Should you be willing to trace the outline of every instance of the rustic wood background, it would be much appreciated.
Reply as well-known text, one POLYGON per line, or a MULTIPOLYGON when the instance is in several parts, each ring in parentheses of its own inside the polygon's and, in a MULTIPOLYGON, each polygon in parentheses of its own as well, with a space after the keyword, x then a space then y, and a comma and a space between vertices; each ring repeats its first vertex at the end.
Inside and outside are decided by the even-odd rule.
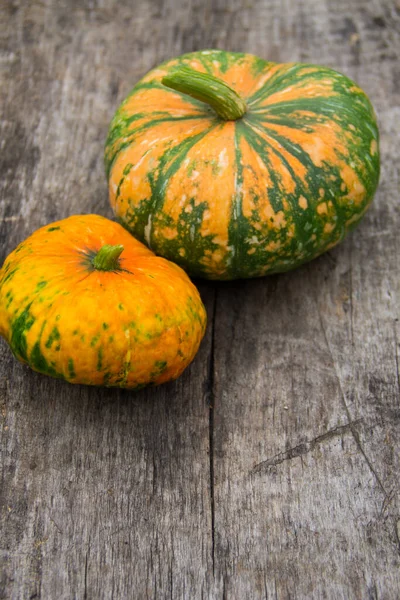
POLYGON ((201 48, 221 48, 251 52, 271 60, 318 62, 338 69, 357 81, 369 94, 378 112, 382 139, 382 177, 375 203, 359 228, 340 247, 295 272, 259 280, 226 284, 198 283, 210 317, 208 331, 196 360, 177 382, 139 393, 74 386, 35 374, 15 361, 4 341, 0 342, 1 500, 1 598, 22 599, 310 599, 400 599, 400 418, 398 341, 399 241, 400 0, 140 0, 1 1, 0 73, 1 129, 0 225, 1 259, 37 227, 74 213, 98 212, 110 217, 102 155, 108 124, 119 102, 140 77, 163 59, 201 48))

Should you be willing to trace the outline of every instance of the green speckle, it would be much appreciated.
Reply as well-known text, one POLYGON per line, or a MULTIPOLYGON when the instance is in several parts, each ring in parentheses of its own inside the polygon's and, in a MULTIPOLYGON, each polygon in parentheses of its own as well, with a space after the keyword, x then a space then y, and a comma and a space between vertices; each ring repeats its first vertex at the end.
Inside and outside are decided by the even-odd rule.
POLYGON ((129 172, 133 166, 133 164, 131 163, 127 163, 127 165, 125 167, 123 171, 123 175, 125 176, 128 175, 129 172))
POLYGON ((60 314, 57 314, 55 320, 58 321, 60 320, 61 316, 60 314))
POLYGON ((98 351, 98 355, 97 370, 101 372, 102 366, 103 352, 101 347, 98 351))
MULTIPOLYGON (((191 208, 191 213, 186 213, 183 207, 176 228, 178 236, 172 240, 163 239, 160 244, 158 241, 154 244, 154 250, 158 253, 167 258, 173 260, 186 270, 190 270, 193 264, 197 265, 198 269, 196 274, 202 276, 203 272, 202 262, 207 254, 212 252, 219 247, 213 240, 214 236, 213 234, 202 235, 201 228, 204 214, 208 209, 208 205, 204 202, 196 204, 195 199, 191 198, 188 204, 191 208), (183 247, 186 252, 182 257, 180 251, 183 247)), ((160 216, 161 227, 171 226, 167 218, 160 216)))
POLYGON ((99 341, 100 337, 101 336, 97 335, 93 337, 90 343, 90 346, 93 347, 95 346, 98 341, 99 341))
POLYGON ((7 273, 6 278, 5 276, 3 280, 3 284, 7 281, 9 281, 19 269, 17 267, 7 273))
POLYGON ((59 341, 60 339, 60 334, 57 328, 58 327, 53 327, 53 328, 45 344, 46 348, 51 348, 52 345, 54 341, 59 341))
POLYGON ((6 295, 7 299, 6 306, 6 308, 10 308, 9 307, 13 300, 14 299, 12 294, 10 293, 12 292, 8 292, 6 295))
POLYGON ((109 382, 111 378, 111 375, 113 375, 109 372, 105 372, 107 373, 104 373, 103 379, 104 385, 107 385, 109 382))
POLYGON ((11 326, 11 337, 10 344, 15 354, 27 361, 27 353, 26 332, 29 331, 35 321, 35 319, 29 311, 32 303, 29 303, 26 307, 14 321, 11 326))
POLYGON ((109 343, 112 343, 114 340, 114 336, 112 335, 110 336, 109 337, 109 343))
POLYGON ((189 165, 187 169, 187 174, 189 178, 193 173, 193 172, 196 168, 196 161, 194 160, 192 160, 189 165))
POLYGON ((73 359, 71 358, 69 358, 68 363, 68 369, 69 377, 72 379, 76 377, 76 374, 74 370, 74 366, 73 359))
POLYGON ((48 364, 47 360, 43 354, 41 348, 41 340, 44 329, 46 325, 46 320, 42 324, 41 330, 37 340, 33 346, 28 362, 33 369, 44 374, 49 375, 54 377, 63 378, 63 376, 56 371, 55 366, 55 362, 48 364))
POLYGON ((56 230, 60 230, 60 226, 56 226, 54 227, 50 227, 46 230, 49 232, 56 231, 56 230))
POLYGON ((59 343, 55 348, 55 351, 60 351, 61 347, 59 343))
POLYGON ((118 309, 122 311, 123 309, 124 311, 124 307, 122 303, 121 302, 118 306, 118 309))
POLYGON ((38 291, 46 286, 48 282, 46 281, 40 281, 36 286, 36 290, 34 291, 38 291))
POLYGON ((109 325, 108 324, 104 322, 104 323, 102 324, 103 330, 107 330, 109 327, 109 325))
POLYGON ((76 328, 72 333, 72 335, 77 335, 78 334, 78 330, 76 328))
POLYGON ((155 363, 155 367, 161 371, 164 371, 167 366, 167 361, 156 361, 155 363))
POLYGON ((151 374, 152 379, 156 378, 162 374, 166 369, 168 365, 167 361, 156 361, 154 364, 154 369, 151 374))
POLYGON ((29 363, 33 369, 41 373, 49 375, 55 377, 62 377, 62 375, 58 374, 53 365, 56 363, 49 364, 46 359, 41 350, 39 340, 34 345, 31 352, 29 359, 29 363))

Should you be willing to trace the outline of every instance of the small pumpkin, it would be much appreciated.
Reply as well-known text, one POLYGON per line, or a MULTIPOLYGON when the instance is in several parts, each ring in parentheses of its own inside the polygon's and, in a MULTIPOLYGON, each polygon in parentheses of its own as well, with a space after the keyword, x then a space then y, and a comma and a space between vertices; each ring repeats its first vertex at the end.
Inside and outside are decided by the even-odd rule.
POLYGON ((178 377, 195 356, 205 330, 206 313, 197 290, 182 269, 162 258, 157 257, 146 247, 131 236, 121 225, 97 215, 83 215, 70 217, 39 229, 23 242, 9 255, 0 271, 0 333, 7 341, 16 357, 40 373, 62 378, 72 383, 138 388, 148 384, 159 384, 178 377))
POLYGON ((287 271, 308 261, 337 244, 360 220, 372 200, 379 178, 378 130, 373 109, 365 93, 352 80, 329 68, 301 63, 275 64, 247 54, 208 50, 184 55, 169 61, 152 70, 136 85, 117 111, 110 127, 105 153, 111 205, 120 222, 158 254, 176 262, 193 275, 216 279, 234 279, 287 271))

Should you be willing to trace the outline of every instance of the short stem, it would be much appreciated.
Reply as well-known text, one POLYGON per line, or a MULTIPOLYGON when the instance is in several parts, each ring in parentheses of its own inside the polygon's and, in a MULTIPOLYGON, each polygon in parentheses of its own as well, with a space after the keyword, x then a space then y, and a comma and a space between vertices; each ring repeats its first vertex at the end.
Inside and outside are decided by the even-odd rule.
POLYGON ((119 258, 124 249, 123 245, 103 245, 93 259, 92 262, 93 267, 98 270, 109 271, 117 270, 119 267, 119 258))
POLYGON ((227 84, 221 80, 209 74, 200 72, 187 67, 180 67, 163 77, 162 84, 173 89, 186 94, 210 105, 223 120, 236 120, 242 117, 246 112, 246 104, 243 98, 227 84))

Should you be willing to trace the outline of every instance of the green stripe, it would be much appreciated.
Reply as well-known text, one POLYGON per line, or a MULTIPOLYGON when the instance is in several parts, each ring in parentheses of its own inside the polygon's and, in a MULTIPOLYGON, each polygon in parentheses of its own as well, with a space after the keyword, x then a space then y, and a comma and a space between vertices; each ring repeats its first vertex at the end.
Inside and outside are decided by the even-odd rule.
MULTIPOLYGON (((247 55, 245 53, 235 52, 227 52, 223 50, 202 50, 204 51, 199 51, 182 55, 179 58, 181 64, 186 65, 190 64, 190 61, 198 58, 211 74, 215 74, 214 60, 219 63, 220 70, 223 74, 232 66, 246 59, 247 55)), ((164 63, 163 67, 168 66, 168 63, 164 63)))
MULTIPOLYGON (((358 119, 362 122, 366 117, 370 120, 373 115, 371 106, 367 107, 363 102, 356 103, 354 97, 349 96, 345 98, 337 96, 324 97, 304 98, 278 102, 262 107, 252 107, 249 115, 264 115, 267 117, 270 115, 278 116, 283 115, 287 116, 296 111, 306 111, 311 112, 318 116, 323 116, 335 120, 340 123, 348 121, 354 124, 354 118, 358 119)), ((293 119, 297 118, 294 115, 293 119)))
MULTIPOLYGON (((262 87, 258 89, 255 93, 248 98, 248 106, 252 108, 255 105, 263 100, 267 96, 282 90, 290 86, 295 87, 297 83, 295 78, 301 76, 301 71, 311 67, 315 68, 314 65, 295 63, 291 65, 284 65, 264 83, 262 87)), ((271 63, 266 65, 266 69, 275 67, 276 63, 271 63)), ((321 79, 321 68, 319 68, 319 74, 317 78, 321 79)), ((313 74, 307 74, 306 76, 311 79, 313 74)))
MULTIPOLYGON (((369 161, 364 160, 367 154, 369 157, 369 149, 371 141, 376 138, 365 131, 365 127, 361 124, 357 124, 358 131, 357 135, 358 139, 356 144, 352 144, 347 140, 343 138, 343 145, 348 148, 350 157, 337 152, 336 157, 346 163, 353 162, 354 164, 353 168, 360 180, 366 188, 366 195, 368 199, 374 194, 379 177, 379 158, 378 153, 369 161), (362 167, 366 167, 367 175, 362 171, 362 167)), ((265 133, 277 141, 286 150, 298 159, 306 168, 308 173, 306 178, 312 192, 316 193, 321 186, 329 192, 333 191, 336 186, 326 179, 328 174, 334 175, 339 181, 341 178, 338 165, 332 164, 324 163, 322 167, 318 167, 314 164, 309 155, 301 146, 268 127, 265 121, 262 124, 265 133)), ((345 195, 340 190, 340 184, 335 194, 329 193, 329 198, 331 199, 345 195)), ((342 205, 337 207, 339 212, 346 219, 349 217, 344 214, 345 207, 342 205)), ((341 124, 342 130, 346 129, 344 124, 341 124)), ((353 121, 349 120, 347 127, 353 121)), ((350 207, 353 215, 354 209, 350 207)))
MULTIPOLYGON (((269 190, 269 199, 274 210, 274 212, 278 212, 284 209, 280 193, 279 192, 279 176, 271 165, 269 157, 265 151, 265 147, 270 145, 258 134, 254 130, 251 126, 247 126, 243 132, 246 139, 249 144, 259 156, 266 167, 268 171, 274 188, 269 190)), ((246 123, 250 124, 246 118, 246 123)))
MULTIPOLYGON (((205 118, 209 115, 193 115, 174 117, 170 115, 158 118, 153 118, 151 113, 139 113, 125 119, 122 115, 117 114, 111 124, 105 147, 105 166, 107 178, 109 178, 111 171, 116 160, 121 151, 125 149, 135 142, 135 137, 147 130, 161 123, 175 122, 193 120, 200 120, 205 118), (149 121, 134 129, 130 129, 128 125, 144 117, 148 117, 149 121)), ((167 115, 166 111, 164 114, 167 115)))
MULTIPOLYGON (((310 200, 310 192, 318 199, 319 190, 322 186, 321 181, 317 190, 317 185, 313 190, 314 182, 312 178, 306 177, 310 174, 309 170, 305 179, 310 179, 309 184, 309 190, 305 187, 300 177, 298 177, 290 164, 281 152, 275 148, 252 128, 248 128, 247 132, 248 134, 247 138, 250 144, 253 136, 253 144, 256 137, 260 145, 264 143, 279 159, 284 165, 290 174, 296 186, 294 193, 288 194, 283 190, 279 189, 280 196, 285 196, 291 207, 291 215, 296 226, 296 237, 300 242, 305 242, 309 235, 308 231, 304 229, 305 224, 314 218, 314 213, 315 207, 310 200), (302 195, 308 199, 308 208, 304 210, 299 207, 298 198, 302 195), (249 134, 251 130, 252 134, 249 134)), ((286 214, 288 212, 283 207, 283 203, 281 200, 282 208, 286 214)))
MULTIPOLYGON (((291 205, 296 224, 296 237, 301 241, 305 241, 309 236, 309 232, 305 227, 308 222, 315 222, 315 206, 319 198, 319 190, 324 188, 325 194, 324 199, 332 201, 338 218, 338 222, 343 225, 345 218, 342 207, 337 201, 336 195, 342 195, 340 188, 341 179, 337 167, 331 166, 331 172, 336 178, 337 184, 327 180, 327 174, 328 166, 321 167, 316 167, 307 153, 298 145, 281 136, 274 131, 264 127, 264 132, 280 144, 288 152, 303 164, 306 169, 306 174, 305 178, 309 188, 305 188, 300 178, 295 175, 293 170, 280 152, 276 150, 262 138, 252 129, 253 134, 258 138, 259 144, 264 142, 282 161, 291 174, 296 184, 296 189, 294 195, 290 194, 286 196, 291 205), (298 199, 301 194, 308 200, 308 208, 304 210, 300 209, 298 205, 298 199), (333 188, 337 192, 332 194, 333 188)), ((262 153, 259 152, 262 159, 262 153)))
POLYGON ((333 82, 333 93, 346 93, 350 95, 358 92, 349 89, 356 87, 362 94, 362 90, 350 79, 344 75, 330 68, 304 63, 295 63, 292 65, 285 65, 267 80, 264 85, 251 96, 248 101, 248 105, 253 109, 269 95, 282 91, 289 87, 300 89, 312 83, 317 83, 323 79, 328 78, 333 82), (306 72, 313 68, 313 72, 306 72))
POLYGON ((176 173, 187 154, 193 146, 210 132, 216 126, 213 124, 204 131, 184 140, 179 144, 167 149, 160 158, 157 167, 152 171, 148 173, 148 178, 151 188, 151 200, 147 200, 137 206, 129 208, 125 216, 124 225, 131 229, 131 230, 137 238, 153 247, 153 236, 147 241, 145 235, 145 229, 149 224, 150 217, 152 217, 152 224, 155 225, 158 219, 161 225, 169 225, 164 222, 166 218, 162 213, 167 185, 171 177, 176 173), (161 213, 158 218, 157 213, 161 213))
MULTIPOLYGON (((153 234, 154 227, 157 223, 157 219, 164 225, 169 223, 162 223, 162 220, 166 217, 162 213, 167 186, 171 178, 178 170, 181 166, 182 162, 188 153, 196 143, 200 141, 216 127, 215 123, 204 131, 195 135, 185 140, 176 146, 166 151, 163 155, 160 160, 158 169, 159 173, 157 180, 153 182, 149 173, 149 178, 152 189, 152 201, 150 211, 153 217, 153 226, 151 233, 153 234), (164 167, 169 164, 168 168, 164 172, 164 167), (157 214, 161 212, 161 219, 157 214)), ((152 236, 149 241, 149 245, 152 249, 152 236)))
POLYGON ((234 251, 230 251, 230 261, 228 269, 229 276, 233 278, 240 276, 241 268, 243 264, 243 255, 244 245, 243 241, 248 234, 248 221, 244 218, 242 208, 242 193, 236 189, 241 190, 243 182, 243 165, 240 150, 240 139, 243 134, 243 122, 237 120, 235 130, 235 167, 236 171, 234 175, 236 183, 235 188, 235 195, 232 200, 231 215, 228 231, 228 246, 233 247, 234 251))

